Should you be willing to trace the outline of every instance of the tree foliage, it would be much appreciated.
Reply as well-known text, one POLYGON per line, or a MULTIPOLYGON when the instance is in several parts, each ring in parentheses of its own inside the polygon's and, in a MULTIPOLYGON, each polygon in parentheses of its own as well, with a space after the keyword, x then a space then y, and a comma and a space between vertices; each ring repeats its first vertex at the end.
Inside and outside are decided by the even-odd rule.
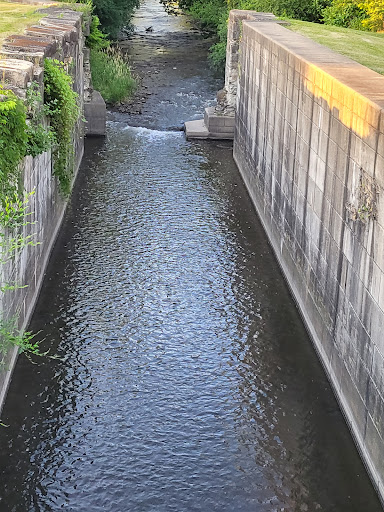
POLYGON ((362 26, 372 31, 384 31, 384 0, 365 0, 359 4, 359 7, 366 12, 366 18, 362 22, 362 26))
POLYGON ((139 6, 139 0, 93 0, 94 8, 94 14, 97 15, 100 21, 103 31, 108 34, 112 39, 116 39, 120 29, 128 23, 130 16, 135 8, 139 6))
POLYGON ((376 32, 384 30, 384 0, 333 0, 330 6, 324 9, 323 14, 323 20, 325 24, 333 25, 363 30, 368 30, 376 32))

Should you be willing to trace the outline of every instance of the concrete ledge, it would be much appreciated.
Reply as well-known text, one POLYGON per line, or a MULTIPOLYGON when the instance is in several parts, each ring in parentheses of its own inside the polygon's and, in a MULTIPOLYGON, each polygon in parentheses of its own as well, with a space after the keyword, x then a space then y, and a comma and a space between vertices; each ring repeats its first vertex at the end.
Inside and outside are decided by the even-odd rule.
POLYGON ((99 92, 94 90, 91 97, 90 101, 84 103, 84 116, 86 120, 86 136, 105 136, 106 132, 106 105, 104 100, 99 92))
POLYGON ((234 116, 226 115, 215 112, 215 107, 209 107, 205 109, 204 120, 190 121, 185 123, 185 131, 187 139, 195 138, 204 139, 214 139, 233 140, 234 136, 235 122, 234 116))
POLYGON ((209 133, 203 119, 199 120, 189 121, 185 123, 185 132, 187 140, 192 139, 209 139, 209 133))

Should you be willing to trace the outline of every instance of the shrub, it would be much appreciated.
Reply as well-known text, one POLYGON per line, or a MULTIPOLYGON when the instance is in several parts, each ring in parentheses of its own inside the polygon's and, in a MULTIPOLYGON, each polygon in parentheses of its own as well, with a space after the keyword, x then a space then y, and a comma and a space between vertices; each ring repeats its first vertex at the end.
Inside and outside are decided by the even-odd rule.
POLYGON ((358 6, 366 12, 366 19, 363 19, 362 22, 363 27, 368 29, 372 31, 384 31, 384 0, 366 0, 358 5, 358 6))
POLYGON ((87 35, 86 42, 86 46, 91 49, 98 49, 107 48, 109 45, 108 36, 101 31, 99 27, 101 26, 98 16, 93 15, 91 20, 90 29, 90 33, 88 37, 87 35))
POLYGON ((188 13, 192 15, 194 18, 199 20, 203 28, 205 28, 212 31, 217 32, 219 26, 223 15, 227 13, 227 6, 224 0, 198 0, 191 4, 188 9, 188 13))
POLYGON ((232 7, 230 8, 247 9, 262 12, 271 12, 277 16, 281 16, 305 21, 318 22, 321 18, 323 9, 329 4, 330 0, 230 0, 232 7))
POLYGON ((364 29, 363 22, 367 16, 366 11, 358 5, 357 0, 333 0, 332 4, 323 10, 323 20, 325 24, 357 29, 364 29))
POLYGON ((103 29, 112 39, 116 39, 119 31, 128 21, 134 9, 139 6, 139 0, 94 0, 95 12, 99 19, 103 29))
POLYGON ((228 10, 224 10, 221 15, 216 29, 218 38, 218 42, 211 47, 210 50, 209 60, 213 68, 218 71, 222 71, 224 69, 226 57, 227 35, 228 14, 228 10))

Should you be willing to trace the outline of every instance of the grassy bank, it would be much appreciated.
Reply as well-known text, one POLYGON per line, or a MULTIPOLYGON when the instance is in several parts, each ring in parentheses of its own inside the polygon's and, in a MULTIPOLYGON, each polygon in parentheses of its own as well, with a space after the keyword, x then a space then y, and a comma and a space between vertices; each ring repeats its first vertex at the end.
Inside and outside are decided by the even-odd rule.
POLYGON ((36 12, 38 8, 37 6, 6 2, 0 1, 0 45, 3 43, 4 39, 10 35, 17 33, 21 34, 26 27, 39 21, 43 16, 43 14, 36 12))
POLYGON ((131 70, 127 61, 121 53, 116 49, 110 47, 105 49, 91 49, 91 64, 92 80, 94 88, 99 91, 107 103, 114 104, 123 101, 132 95, 136 88, 136 83, 131 74, 131 70))
POLYGON ((295 20, 288 20, 291 24, 286 28, 299 33, 337 52, 350 58, 379 73, 384 74, 384 34, 367 32, 339 27, 306 22, 295 20))

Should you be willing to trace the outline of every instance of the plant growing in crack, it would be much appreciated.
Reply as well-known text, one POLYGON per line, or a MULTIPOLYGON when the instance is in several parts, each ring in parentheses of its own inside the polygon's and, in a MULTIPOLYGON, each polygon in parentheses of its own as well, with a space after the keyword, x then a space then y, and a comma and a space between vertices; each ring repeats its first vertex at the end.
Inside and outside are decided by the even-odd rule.
POLYGON ((27 99, 25 103, 12 92, 0 86, 0 263, 0 301, 1 305, 0 318, 0 367, 4 367, 8 351, 13 348, 28 355, 42 355, 32 333, 23 331, 18 328, 18 314, 10 318, 4 310, 6 299, 10 293, 25 287, 8 277, 13 263, 26 247, 37 244, 34 234, 28 234, 27 227, 34 223, 30 221, 30 201, 35 192, 23 192, 21 184, 22 178, 22 169, 21 162, 26 155, 36 156, 50 148, 51 142, 50 130, 44 126, 41 130, 37 128, 42 120, 41 97, 36 86, 32 85, 27 92, 27 99))
MULTIPOLYGON (((27 193, 21 198, 16 194, 12 197, 3 196, 0 211, 0 269, 1 273, 0 288, 2 298, 8 293, 24 287, 16 282, 10 282, 4 279, 4 268, 6 264, 12 262, 17 254, 27 246, 32 245, 37 245, 34 235, 23 235, 24 227, 32 224, 27 218, 32 214, 28 211, 29 201, 34 192, 27 193)), ((19 353, 25 353, 29 359, 31 355, 45 355, 39 351, 39 342, 34 340, 35 335, 30 332, 24 332, 17 328, 18 321, 16 317, 6 318, 3 313, 0 317, 0 367, 4 367, 9 350, 16 347, 19 353)))
POLYGON ((365 224, 371 219, 375 221, 377 213, 377 204, 378 188, 375 179, 367 174, 363 169, 360 169, 360 173, 358 185, 353 193, 351 201, 347 203, 346 207, 349 212, 351 220, 355 221, 358 220, 365 224))

